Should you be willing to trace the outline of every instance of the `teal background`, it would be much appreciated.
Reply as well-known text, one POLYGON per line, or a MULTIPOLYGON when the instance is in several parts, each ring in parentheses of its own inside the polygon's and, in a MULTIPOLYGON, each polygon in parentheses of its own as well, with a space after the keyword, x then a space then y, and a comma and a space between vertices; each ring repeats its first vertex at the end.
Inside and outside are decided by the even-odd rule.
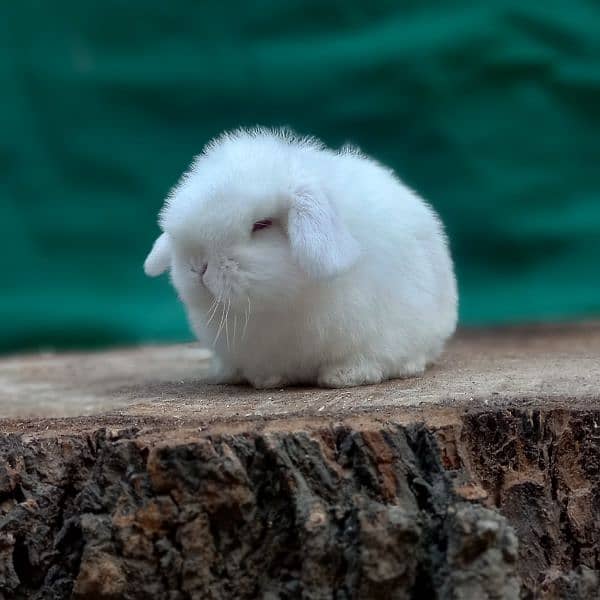
POLYGON ((350 140, 392 167, 437 208, 448 227, 460 282, 462 324, 474 324, 585 318, 600 314, 600 4, 596 2, 433 2, 292 0, 218 3, 150 0, 39 3, 25 0, 0 6, 0 102, 1 352, 44 347, 82 347, 189 338, 185 317, 166 279, 145 279, 140 264, 157 233, 156 214, 171 185, 208 139, 225 129, 247 124, 287 125, 336 145, 350 140))

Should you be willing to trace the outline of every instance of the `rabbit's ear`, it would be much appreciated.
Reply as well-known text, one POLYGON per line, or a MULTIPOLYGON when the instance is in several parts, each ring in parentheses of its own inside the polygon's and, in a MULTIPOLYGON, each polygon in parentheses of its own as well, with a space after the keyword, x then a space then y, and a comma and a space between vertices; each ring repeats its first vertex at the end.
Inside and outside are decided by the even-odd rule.
POLYGON ((295 194, 288 217, 288 234, 293 255, 301 268, 316 279, 325 279, 334 277, 352 266, 358 258, 360 250, 357 242, 341 220, 334 207, 322 192, 314 190, 305 189, 295 194))
POLYGON ((151 250, 145 260, 144 265, 144 270, 147 276, 155 277, 162 274, 169 268, 171 260, 171 254, 170 241, 167 234, 163 232, 155 241, 151 250))

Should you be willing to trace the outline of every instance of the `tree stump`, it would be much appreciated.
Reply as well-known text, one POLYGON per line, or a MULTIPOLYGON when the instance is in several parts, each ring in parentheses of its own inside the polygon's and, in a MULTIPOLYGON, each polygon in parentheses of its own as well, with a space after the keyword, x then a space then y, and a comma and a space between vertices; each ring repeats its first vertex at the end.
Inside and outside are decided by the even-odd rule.
POLYGON ((598 324, 462 331, 450 345, 442 360, 422 377, 345 390, 294 389, 258 391, 243 387, 202 385, 208 354, 192 345, 152 347, 85 354, 46 354, 3 358, 0 365, 0 598, 139 598, 174 599, 201 598, 334 599, 403 598, 483 599, 600 597, 600 328, 598 324))

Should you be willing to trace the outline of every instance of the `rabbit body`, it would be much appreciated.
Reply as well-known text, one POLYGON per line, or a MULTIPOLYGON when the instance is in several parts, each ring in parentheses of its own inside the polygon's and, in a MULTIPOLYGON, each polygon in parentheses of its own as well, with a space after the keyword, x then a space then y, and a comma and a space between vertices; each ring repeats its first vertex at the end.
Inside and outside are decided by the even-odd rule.
POLYGON ((436 358, 455 329, 457 317, 457 290, 451 257, 442 224, 433 209, 386 168, 350 146, 333 152, 312 138, 300 138, 288 132, 259 129, 225 134, 208 145, 171 193, 160 215, 162 232, 145 263, 147 274, 155 275, 170 267, 172 282, 184 304, 193 330, 202 342, 213 344, 220 364, 219 382, 247 382, 261 388, 301 384, 342 387, 377 383, 386 379, 419 375, 436 358))

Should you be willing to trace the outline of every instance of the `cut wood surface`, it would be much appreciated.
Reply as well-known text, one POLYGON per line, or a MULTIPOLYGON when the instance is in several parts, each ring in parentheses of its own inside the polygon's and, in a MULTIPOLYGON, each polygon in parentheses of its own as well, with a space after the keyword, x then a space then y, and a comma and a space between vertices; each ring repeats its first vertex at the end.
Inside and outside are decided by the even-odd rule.
POLYGON ((170 418, 224 422, 249 418, 331 417, 344 418, 354 414, 405 414, 404 408, 415 407, 425 409, 473 407, 477 405, 513 406, 522 407, 533 402, 542 402, 549 407, 597 400, 600 377, 600 323, 571 326, 557 326, 464 331, 452 341, 439 363, 428 370, 423 377, 389 381, 375 386, 335 390, 295 388, 262 391, 240 386, 212 386, 201 383, 210 365, 210 352, 194 345, 154 346, 105 352, 28 355, 0 359, 0 416, 9 419, 27 416, 60 418, 87 415, 170 418))
POLYGON ((102 352, 28 355, 0 358, 0 598, 13 598, 515 598, 600 598, 600 324, 587 324, 463 331, 452 341, 442 359, 422 377, 345 390, 302 388, 257 391, 246 387, 205 385, 201 382, 210 364, 210 353, 194 345, 158 346, 102 352))

